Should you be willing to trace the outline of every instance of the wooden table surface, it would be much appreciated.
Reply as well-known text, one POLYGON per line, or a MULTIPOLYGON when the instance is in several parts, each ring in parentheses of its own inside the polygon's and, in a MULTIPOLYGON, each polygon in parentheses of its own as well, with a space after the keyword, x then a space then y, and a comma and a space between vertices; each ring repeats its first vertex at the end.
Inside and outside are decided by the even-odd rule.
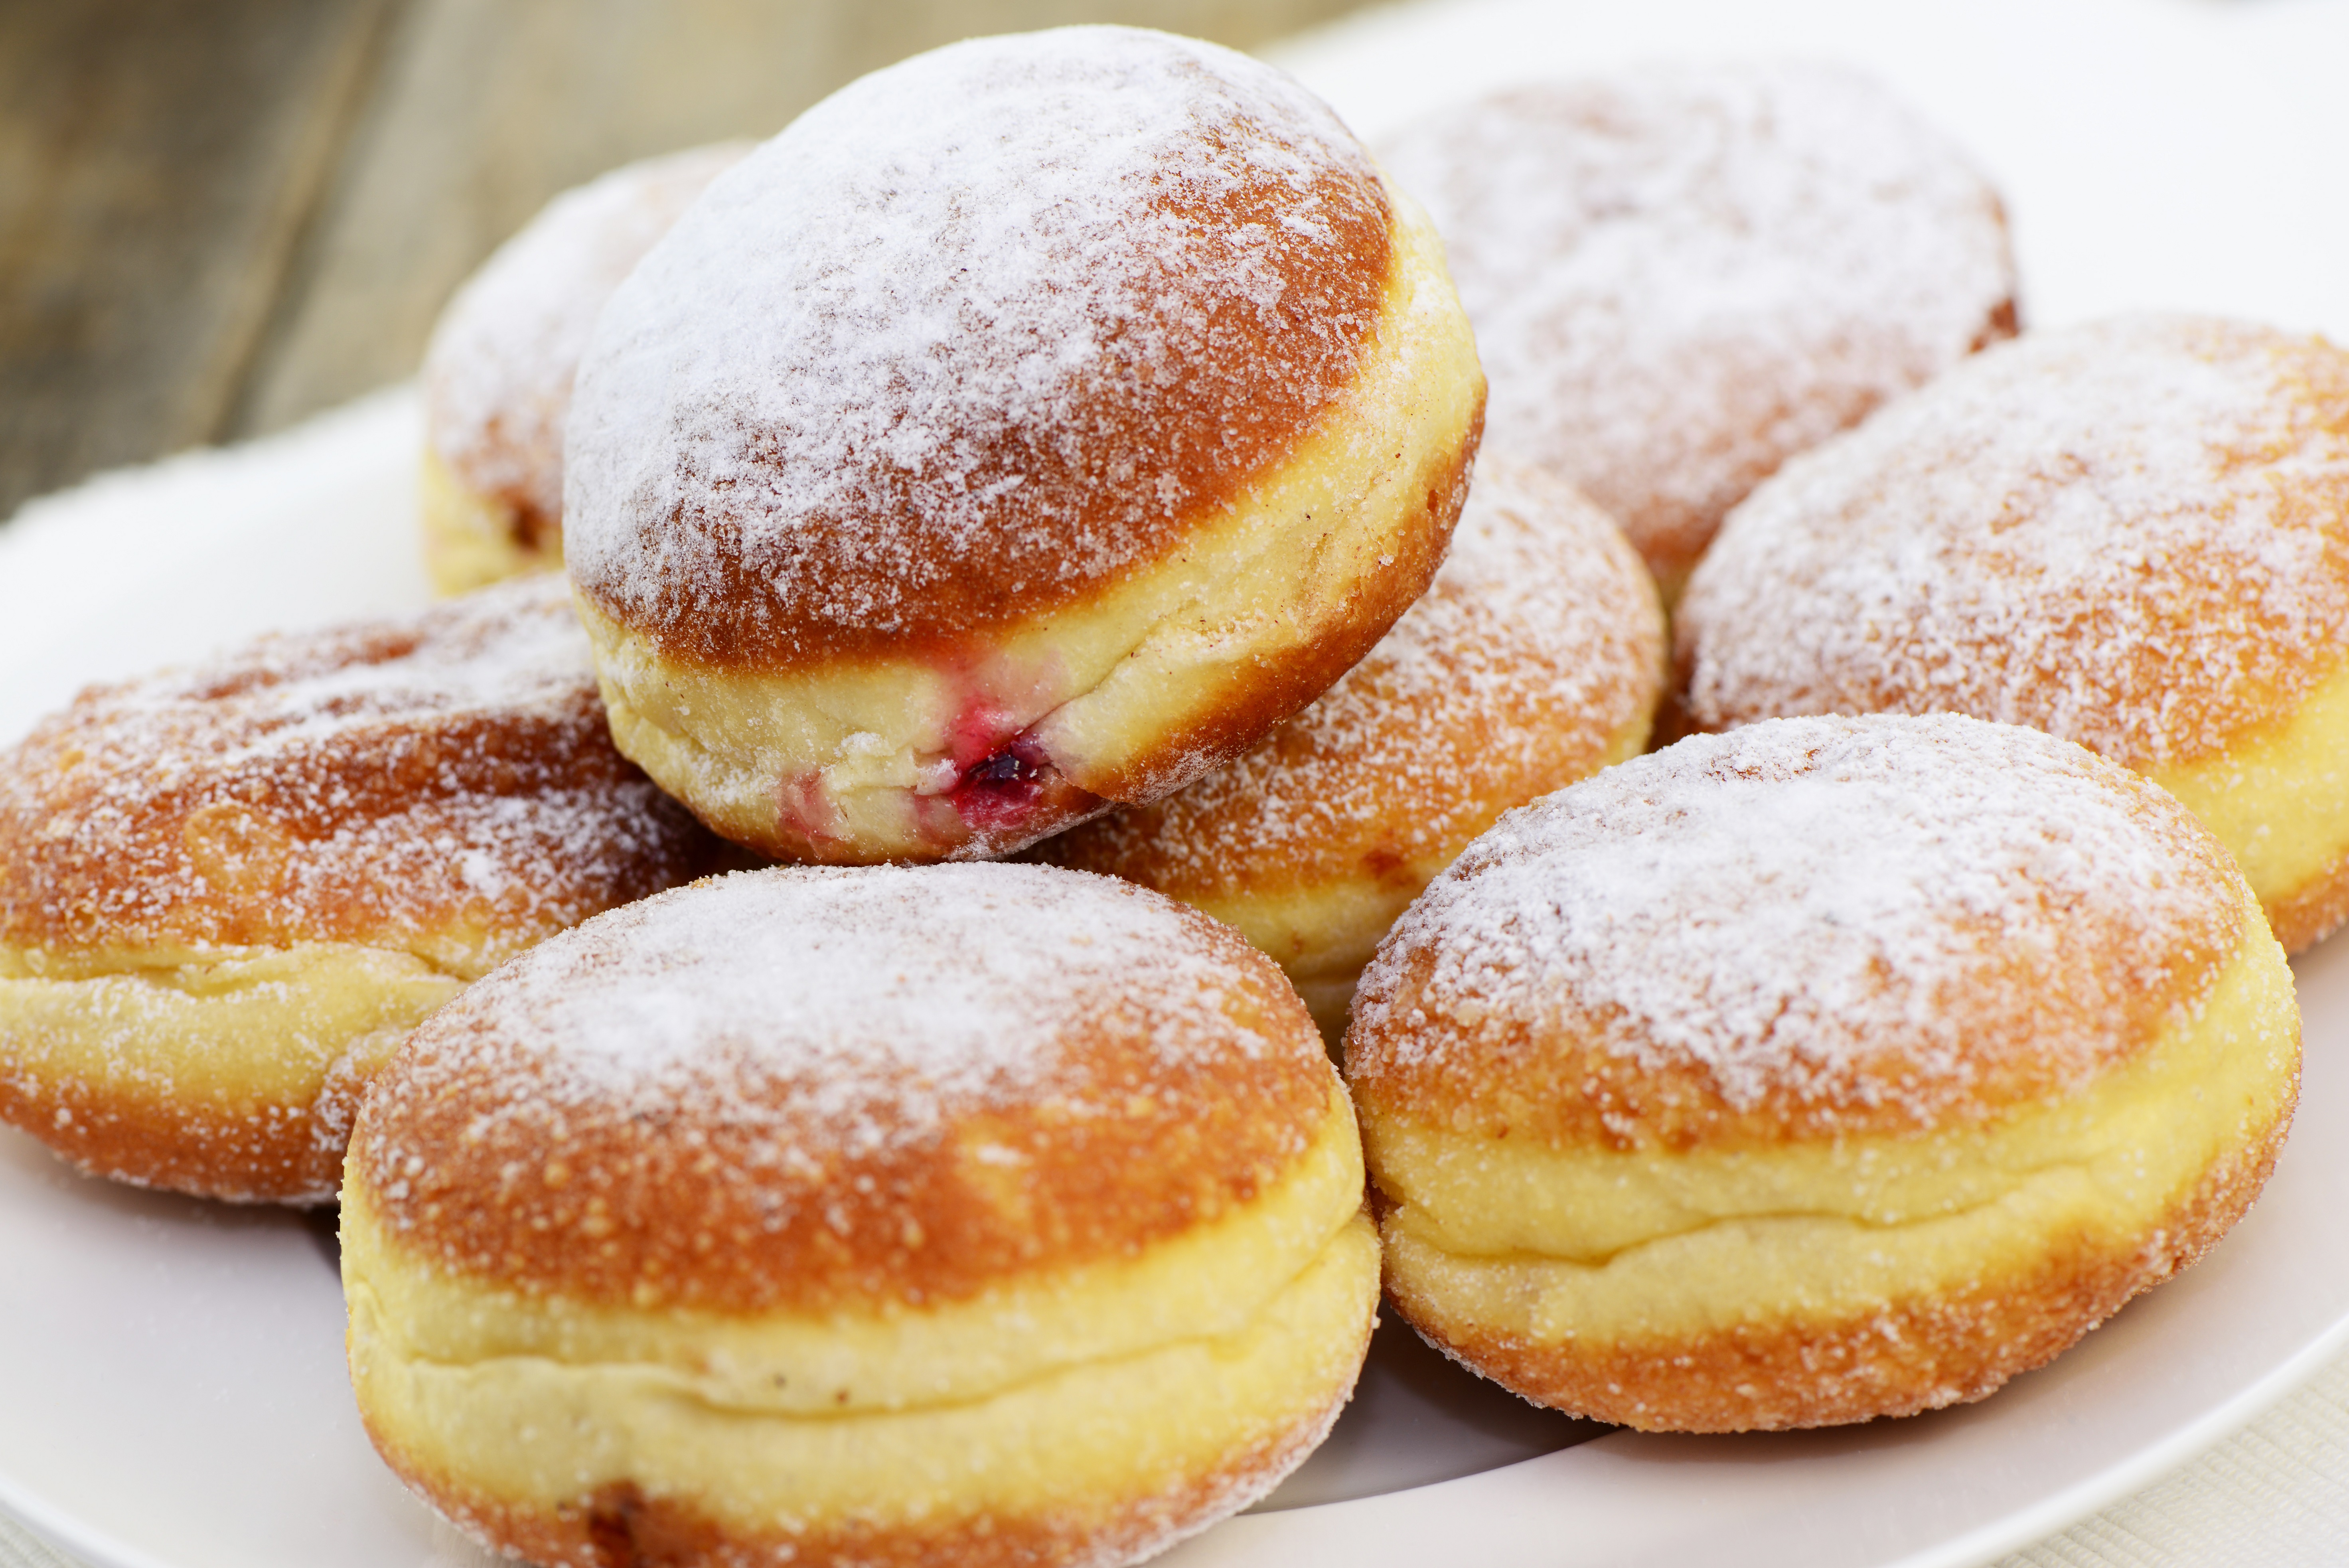
POLYGON ((435 315, 465 274, 555 192, 627 160, 728 136, 767 136, 831 89, 877 66, 960 36, 1080 21, 1133 22, 1250 47, 1350 10, 1361 0, 0 0, 0 514, 100 468, 270 431, 413 372, 435 315))

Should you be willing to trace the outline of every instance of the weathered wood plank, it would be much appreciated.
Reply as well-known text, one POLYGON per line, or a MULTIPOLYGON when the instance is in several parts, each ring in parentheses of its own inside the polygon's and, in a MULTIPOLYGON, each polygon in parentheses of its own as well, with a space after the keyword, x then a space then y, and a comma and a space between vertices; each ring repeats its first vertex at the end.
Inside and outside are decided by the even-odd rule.
POLYGON ((398 0, 80 0, 68 5, 21 0, 0 6, 0 518, 25 498, 111 463, 144 459, 222 434, 303 231, 334 173, 398 0))
POLYGON ((1084 20, 1130 21, 1249 47, 1350 9, 1361 0, 417 0, 302 271, 285 301, 235 423, 240 433, 259 433, 412 372, 440 307, 464 275, 557 191, 629 159, 729 136, 767 136, 837 85, 910 53, 966 36, 1084 20))

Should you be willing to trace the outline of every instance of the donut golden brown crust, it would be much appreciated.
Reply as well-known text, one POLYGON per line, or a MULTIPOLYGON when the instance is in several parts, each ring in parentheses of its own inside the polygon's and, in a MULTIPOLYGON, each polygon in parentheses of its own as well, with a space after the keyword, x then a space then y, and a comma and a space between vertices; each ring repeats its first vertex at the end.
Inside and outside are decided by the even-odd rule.
POLYGON ((2349 867, 2349 354, 2323 340, 2205 317, 2138 317, 2044 333, 1989 353, 1795 463, 1754 493, 1723 531, 1720 559, 1695 576, 1676 625, 1682 707, 1692 727, 1714 730, 1783 713, 1952 711, 2048 730, 2148 776, 2193 807, 2237 857, 2289 950, 2314 942, 2349 911, 2340 888, 2349 867))
POLYGON ((370 1093, 354 1139, 342 1212, 354 1380, 372 1438, 407 1480, 483 1539, 543 1562, 598 1565, 625 1550, 675 1563, 1132 1562, 1261 1495, 1317 1443, 1344 1401, 1366 1349, 1378 1273, 1350 1111, 1303 1010, 1276 968, 1229 930, 1139 888, 1047 867, 766 871, 715 880, 614 913, 511 964, 418 1030, 370 1093))
POLYGON ((1104 805, 1161 795, 1235 754, 1337 680, 1427 586, 1458 512, 1481 421, 1483 381, 1433 235, 1324 107, 1273 70, 1212 47, 1128 29, 1084 28, 959 45, 865 78, 723 177, 615 298, 580 375, 567 493, 570 556, 622 747, 719 831, 774 855, 824 861, 968 857, 1010 851, 1104 805), (908 183, 900 167, 952 158, 956 182, 908 183))
POLYGON ((208 664, 87 691, 0 761, 0 1114, 90 1171, 208 1196, 307 1202, 333 1196, 344 1142, 366 1076, 414 1023, 502 959, 593 913, 699 875, 731 856, 610 747, 585 649, 560 582, 545 580, 466 599, 421 617, 264 639, 208 664))
POLYGON ((749 151, 749 142, 721 143, 630 164, 559 196, 469 277, 437 322, 421 370, 428 440, 420 482, 426 563, 434 586, 444 594, 461 592, 521 573, 560 567, 564 437, 574 378, 597 314, 618 284, 715 176, 749 151))
POLYGON ((1543 1403, 1650 1429, 1727 1430, 1864 1420, 1976 1398, 2059 1352, 2131 1296, 2193 1261, 2245 1210, 2273 1164, 2297 1094, 2298 1022, 2288 969, 2224 849, 2169 796, 2076 748, 2033 732, 1945 717, 1778 721, 1657 752, 1502 820, 1413 907, 1365 976, 1346 1056, 1380 1203, 1390 1292, 1420 1331, 1475 1368, 1543 1403))
POLYGON ((1195 1520, 1225 1518, 1263 1491, 1265 1474, 1284 1475, 1302 1461, 1322 1435, 1316 1431, 1309 1441, 1287 1443, 1239 1454, 1226 1469, 1152 1499, 1127 1518, 1108 1523, 1089 1520, 957 1521, 936 1529, 910 1531, 853 1526, 756 1541, 667 1498, 649 1498, 631 1483, 605 1486, 583 1504, 557 1511, 553 1517, 470 1496, 452 1483, 453 1514, 531 1563, 651 1565, 800 1563, 877 1568, 1030 1568, 1036 1563, 1136 1563, 1159 1553, 1195 1520))
POLYGON ((2349 864, 2345 864, 2291 894, 2263 903, 2262 907, 2275 937, 2289 955, 2303 951, 2349 921, 2349 864))
POLYGON ((1664 622, 1649 574, 1609 519, 1545 473, 1485 462, 1444 564, 1429 592, 1339 684, 1234 763, 1163 800, 1112 814, 1038 845, 1034 854, 1057 865, 1121 876, 1166 893, 1236 927, 1284 966, 1335 1045, 1356 976, 1388 927, 1423 887, 1503 812, 1643 750, 1663 677, 1664 622))
POLYGON ((1380 150, 1399 180, 1430 206, 1493 381, 1491 450, 1547 467, 1576 484, 1620 522, 1671 601, 1727 510, 1782 462, 2017 327, 2015 280, 1999 199, 1961 155, 1878 85, 1850 71, 1814 65, 1652 67, 1518 88, 1443 111, 1390 139, 1380 150))
POLYGON ((1719 1432, 1845 1424, 1980 1400, 2022 1372, 2044 1366, 2143 1290, 2198 1261, 2251 1206, 2271 1171, 2287 1127, 2279 1121, 2251 1152, 2222 1163, 2190 1198, 2178 1204, 2147 1246, 2117 1249, 2084 1235, 2029 1269, 1981 1283, 1893 1301, 1865 1321, 1826 1327, 1732 1324, 1703 1339, 1621 1340, 1582 1352, 1564 1368, 1550 1346, 1447 1321, 1440 1306, 1411 1292, 1422 1334, 1457 1360, 1541 1405, 1594 1414, 1642 1428, 1719 1432))

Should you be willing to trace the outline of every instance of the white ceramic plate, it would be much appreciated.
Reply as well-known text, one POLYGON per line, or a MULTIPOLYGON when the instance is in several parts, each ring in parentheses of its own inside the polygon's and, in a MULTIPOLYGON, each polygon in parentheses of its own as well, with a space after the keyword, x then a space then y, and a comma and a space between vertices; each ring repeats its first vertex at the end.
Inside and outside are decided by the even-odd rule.
MULTIPOLYGON (((1178 1548, 1170 1564, 1417 1563, 1925 1567, 1984 1562, 2137 1488, 2255 1414, 2349 1340, 2349 940, 2299 965, 2310 1060, 2298 1128, 2259 1208, 2198 1270, 2129 1308, 2060 1362, 1969 1409, 1839 1431, 1733 1439, 1617 1435, 1563 1449, 1588 1430, 1498 1396, 1392 1334, 1383 1334, 1360 1397, 1330 1445, 1263 1509, 1178 1548)), ((2325 65, 2349 56, 2349 6, 2332 1, 2227 8, 2109 0, 1914 6, 1843 0, 1772 6, 1671 0, 1637 6, 1476 5, 1384 13, 1288 50, 1284 57, 1372 137, 1454 92, 1676 49, 1834 55, 1878 68, 1966 140, 2010 194, 2033 317, 2046 323, 2148 304, 2231 311, 2296 326, 2349 328, 2349 209, 2326 162, 2349 142, 2349 96, 2324 98, 2325 65)), ((452 1568, 481 1558, 402 1492, 367 1450, 347 1396, 330 1238, 315 1222, 127 1190, 70 1175, 22 1136, 0 1132, 0 1504, 102 1568, 452 1568)), ((179 460, 38 505, 0 536, 0 744, 88 680, 128 674, 273 627, 301 626, 422 602, 412 543, 414 405, 395 392, 256 448, 179 460)))

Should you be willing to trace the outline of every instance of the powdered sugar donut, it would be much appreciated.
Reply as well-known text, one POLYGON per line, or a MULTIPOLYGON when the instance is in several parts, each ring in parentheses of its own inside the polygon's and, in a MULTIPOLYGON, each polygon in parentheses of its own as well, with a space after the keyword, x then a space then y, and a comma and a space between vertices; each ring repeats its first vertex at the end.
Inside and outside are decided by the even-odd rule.
POLYGON ((586 648, 559 579, 541 579, 483 592, 420 617, 263 639, 202 665, 87 691, 0 760, 0 1116, 94 1173, 209 1196, 303 1203, 332 1199, 359 1089, 410 1026, 494 965, 561 928, 737 859, 611 748, 586 648))
POLYGON ((1715 729, 1783 713, 1953 711, 2048 730, 2145 774, 2192 806, 2237 857, 2288 950, 2310 945, 2349 916, 2349 354, 2322 340, 2207 317, 2136 317, 2037 335, 1986 355, 1792 464, 1736 512, 1682 604, 1677 636, 1689 722, 1715 729))
POLYGON ((1133 1563, 1261 1496, 1321 1438, 1364 1358, 1379 1285, 1353 1119, 1309 1019, 1276 968, 1230 930, 1138 887, 1039 867, 978 866, 750 872, 663 896, 589 923, 500 971, 418 1030, 370 1092, 354 1139, 342 1217, 353 1382, 376 1446, 411 1485, 484 1541, 538 1563, 1106 1564, 1133 1563))
POLYGON ((1390 925, 1427 882, 1503 812, 1643 750, 1663 681, 1664 623, 1651 577, 1609 517, 1545 473, 1483 462, 1448 555, 1429 592, 1338 685, 1237 761, 1157 804, 1122 810, 1045 842, 1035 852, 1057 864, 1126 877, 1175 897, 1236 927, 1284 966, 1335 1046, 1358 973, 1390 925))
POLYGON ((568 459, 566 545, 621 747, 718 830, 772 855, 828 862, 973 857, 1011 851, 1098 808, 1162 795, 1236 754, 1336 680, 1426 587, 1457 513, 1481 421, 1482 377, 1433 234, 1324 106, 1272 68, 1216 47, 1127 28, 1079 28, 957 44, 853 83, 721 178, 613 298, 580 375, 568 459))
POLYGON ((1782 462, 2016 327, 2015 280, 1999 200, 1958 151, 1873 80, 1838 67, 1789 64, 1654 67, 1514 90, 1437 114, 1386 142, 1381 151, 1401 182, 1429 204, 1492 381, 1491 446, 1568 478, 1620 522, 1671 601, 1726 510, 1782 462))
POLYGON ((1714 1431, 1850 1422, 1974 1399, 2057 1354, 2126 1300, 2194 1260, 2243 1212, 2271 1168, 2297 1095, 2300 1031, 2290 971, 2225 849, 2168 794, 2075 746, 2033 731, 1947 716, 1780 720, 1651 753, 1502 819, 1413 906, 1363 977, 1345 1053, 1381 1211, 1389 1290, 1420 1332, 1477 1370, 1541 1403, 1645 1428, 1714 1431))
POLYGON ((425 559, 434 587, 456 594, 519 573, 561 566, 563 448, 574 379, 596 317, 619 283, 716 175, 749 152, 749 142, 728 142, 632 163, 558 196, 476 271, 451 299, 435 327, 421 369, 427 440, 421 478, 425 559))

